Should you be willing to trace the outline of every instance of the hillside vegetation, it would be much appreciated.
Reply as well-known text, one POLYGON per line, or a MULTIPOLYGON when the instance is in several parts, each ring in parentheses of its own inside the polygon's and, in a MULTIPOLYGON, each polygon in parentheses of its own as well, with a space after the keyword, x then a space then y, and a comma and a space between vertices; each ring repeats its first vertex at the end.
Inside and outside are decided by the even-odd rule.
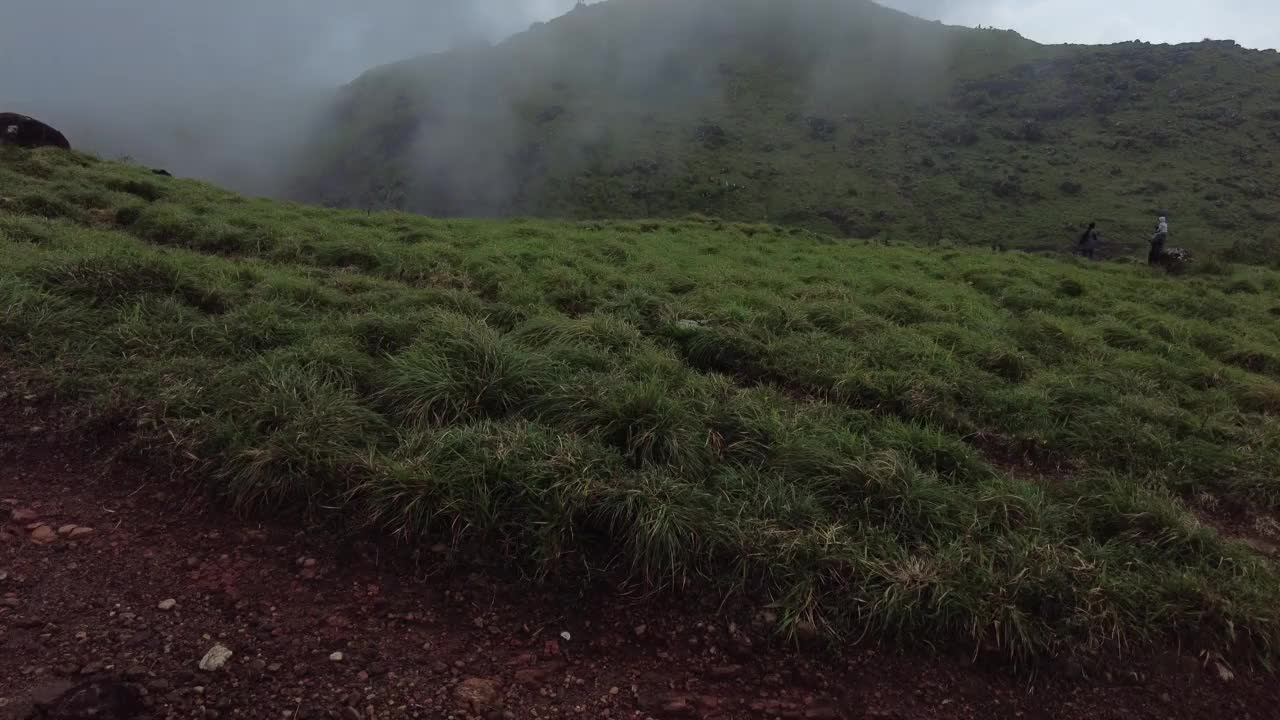
POLYGON ((1280 343, 1275 271, 1218 266, 1214 275, 1171 277, 1136 264, 1090 264, 983 250, 936 250, 831 240, 802 230, 710 220, 612 222, 454 221, 273 203, 59 150, 0 154, 0 349, 5 361, 136 417, 153 446, 199 460, 199 475, 238 508, 381 529, 406 541, 469 544, 541 577, 620 572, 658 588, 741 591, 779 609, 783 629, 951 643, 1012 657, 1135 648, 1179 638, 1216 652, 1270 657, 1279 636, 1280 582, 1269 560, 1199 521, 1248 518, 1264 550, 1280 505, 1280 343))
POLYGON ((567 218, 680 216, 693 212, 735 220, 795 225, 838 236, 1031 248, 1063 248, 1090 219, 1101 222, 1111 256, 1141 247, 1158 213, 1171 216, 1178 244, 1249 260, 1272 259, 1280 201, 1273 190, 1280 181, 1280 56, 1218 41, 1187 45, 1041 46, 1010 32, 944 27, 860 0, 613 0, 580 9, 492 48, 451 51, 373 70, 343 90, 298 176, 297 197, 335 205, 419 211, 434 215, 554 216, 567 218))

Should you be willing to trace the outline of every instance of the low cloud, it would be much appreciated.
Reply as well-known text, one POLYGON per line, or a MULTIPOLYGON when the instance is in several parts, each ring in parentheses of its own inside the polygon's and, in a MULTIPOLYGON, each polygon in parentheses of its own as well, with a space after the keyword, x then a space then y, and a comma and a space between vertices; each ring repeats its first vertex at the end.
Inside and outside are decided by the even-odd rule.
POLYGON ((286 156, 305 136, 317 108, 338 87, 373 66, 452 47, 493 41, 572 8, 573 0, 372 0, 366 4, 335 0, 224 0, 215 3, 202 0, 39 0, 6 7, 0 31, 0 110, 33 115, 63 130, 75 146, 111 156, 123 155, 182 174, 206 177, 253 192, 271 192, 286 156))
MULTIPOLYGON (((183 174, 206 177, 252 192, 271 192, 287 156, 307 134, 317 109, 335 89, 373 66, 462 45, 494 41, 570 10, 576 0, 314 0, 111 0, 34 0, 9 3, 0 29, 0 110, 32 114, 62 129, 76 146, 111 156, 124 155, 183 174)), ((1231 0, 1231 11, 1196 0, 887 0, 885 4, 917 15, 956 24, 1008 27, 1041 42, 1192 41, 1206 35, 1234 39, 1251 48, 1280 46, 1280 4, 1270 0, 1231 0)))

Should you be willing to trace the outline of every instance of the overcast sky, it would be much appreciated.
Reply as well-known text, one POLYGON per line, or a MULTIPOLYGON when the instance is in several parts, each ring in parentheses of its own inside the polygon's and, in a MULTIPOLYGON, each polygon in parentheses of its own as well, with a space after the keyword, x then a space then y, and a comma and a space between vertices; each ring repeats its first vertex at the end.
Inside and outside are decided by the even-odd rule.
POLYGON ((1139 39, 1152 42, 1191 42, 1205 38, 1232 39, 1250 48, 1280 48, 1280 0, 1097 0, 883 0, 885 4, 922 16, 954 24, 991 26, 1014 29, 1034 40, 1047 43, 1108 43, 1139 39))
MULTIPOLYGON (((273 89, 286 80, 292 85, 330 85, 348 81, 371 66, 481 38, 497 39, 570 9, 572 0, 220 0, 15 0, 4 10, 0 33, 0 105, 33 104, 50 96, 147 98, 155 88, 217 90, 222 87, 273 89)), ((1280 47, 1280 0, 910 0, 884 0, 885 4, 947 23, 1012 28, 1037 41, 1095 43, 1140 39, 1158 42, 1194 41, 1206 36, 1235 39, 1249 47, 1280 47)))

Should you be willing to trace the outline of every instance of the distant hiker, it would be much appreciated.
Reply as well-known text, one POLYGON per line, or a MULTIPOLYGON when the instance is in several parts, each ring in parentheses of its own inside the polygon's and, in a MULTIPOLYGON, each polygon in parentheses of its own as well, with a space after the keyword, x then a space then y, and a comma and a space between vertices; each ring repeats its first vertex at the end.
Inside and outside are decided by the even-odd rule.
POLYGON ((1148 260, 1150 265, 1156 265, 1159 261, 1164 252, 1164 248, 1169 235, 1169 230, 1167 218, 1162 216, 1158 218, 1156 230, 1150 241, 1151 247, 1148 260))
POLYGON ((1095 255, 1099 242, 1099 234, 1095 222, 1091 222, 1086 230, 1079 239, 1078 248, 1079 254, 1090 259, 1095 259, 1095 255))

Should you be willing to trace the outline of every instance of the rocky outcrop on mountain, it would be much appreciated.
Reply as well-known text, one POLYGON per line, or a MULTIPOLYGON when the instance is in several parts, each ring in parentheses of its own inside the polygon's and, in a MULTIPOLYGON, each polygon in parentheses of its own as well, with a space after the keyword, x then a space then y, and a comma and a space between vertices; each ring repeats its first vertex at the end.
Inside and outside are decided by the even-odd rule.
POLYGON ((71 146, 66 137, 59 130, 31 117, 14 113, 0 113, 0 145, 16 145, 30 148, 51 146, 69 150, 71 146))

